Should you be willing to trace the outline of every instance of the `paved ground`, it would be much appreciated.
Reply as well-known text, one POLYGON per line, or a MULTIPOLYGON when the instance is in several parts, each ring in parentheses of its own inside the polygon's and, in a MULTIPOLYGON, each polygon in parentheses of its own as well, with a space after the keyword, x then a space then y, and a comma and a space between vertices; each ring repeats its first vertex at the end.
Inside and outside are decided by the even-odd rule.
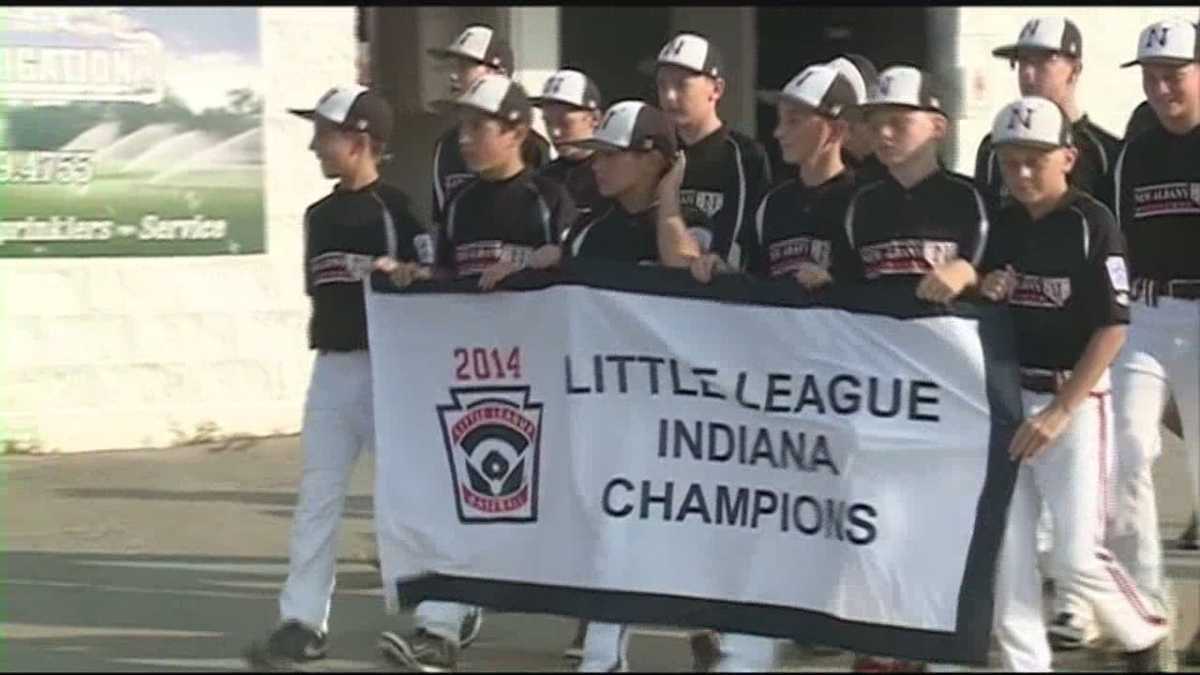
MULTIPOLYGON (((226 449, 219 446, 65 456, 0 457, 0 531, 4 577, 0 590, 0 671, 244 671, 239 655, 246 643, 268 631, 276 617, 276 595, 286 572, 286 542, 299 470, 297 439, 282 437, 226 449)), ((408 618, 388 620, 382 614, 376 572, 363 561, 370 550, 370 462, 363 462, 356 473, 341 542, 342 560, 334 604, 331 655, 322 670, 391 670, 375 656, 375 634, 390 625, 407 628, 408 618)), ((531 615, 489 615, 478 643, 464 654, 463 670, 550 671, 569 667, 558 657, 573 633, 573 620, 531 615)), ((631 664, 640 670, 684 671, 690 667, 690 654, 679 632, 640 632, 631 643, 631 664)), ((1160 468, 1164 499, 1163 534, 1173 536, 1183 525, 1181 490, 1186 490, 1177 451, 1160 468)), ((1192 613, 1200 596, 1200 556, 1175 555, 1171 565, 1188 579, 1180 589, 1192 613)), ((848 656, 816 657, 788 649, 784 664, 787 670, 847 669, 848 656)), ((1110 665, 1083 654, 1060 664, 1073 669, 1094 669, 1110 665)))

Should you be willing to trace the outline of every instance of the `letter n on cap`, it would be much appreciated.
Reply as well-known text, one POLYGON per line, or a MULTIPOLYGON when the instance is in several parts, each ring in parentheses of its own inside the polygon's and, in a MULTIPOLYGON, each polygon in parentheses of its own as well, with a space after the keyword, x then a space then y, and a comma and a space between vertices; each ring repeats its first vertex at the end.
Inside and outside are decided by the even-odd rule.
POLYGON ((1169 27, 1153 27, 1148 31, 1147 40, 1144 46, 1148 48, 1152 47, 1154 42, 1157 42, 1159 47, 1165 47, 1168 39, 1169 27))
POLYGON ((1011 130, 1016 128, 1019 122, 1026 130, 1031 129, 1032 125, 1032 116, 1035 111, 1031 108, 1014 107, 1011 112, 1009 123, 1007 128, 1011 130))

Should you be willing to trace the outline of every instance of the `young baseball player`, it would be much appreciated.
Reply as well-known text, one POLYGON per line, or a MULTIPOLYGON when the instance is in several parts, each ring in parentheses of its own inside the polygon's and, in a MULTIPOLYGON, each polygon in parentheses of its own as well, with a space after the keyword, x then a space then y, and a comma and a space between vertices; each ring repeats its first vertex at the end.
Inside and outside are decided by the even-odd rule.
MULTIPOLYGON (((877 86, 862 109, 875 136, 876 155, 888 171, 881 180, 859 186, 851 198, 843 220, 847 241, 856 259, 858 277, 835 281, 915 284, 916 296, 928 302, 949 303, 976 284, 989 236, 991 205, 969 179, 946 170, 939 161, 938 148, 946 133, 948 121, 937 84, 930 75, 912 66, 896 65, 883 70, 877 86)), ((862 655, 854 663, 855 672, 902 672, 922 669, 921 663, 862 655)))
POLYGON ((1147 26, 1139 37, 1136 59, 1124 65, 1141 65, 1143 90, 1159 123, 1129 141, 1114 168, 1117 217, 1128 242, 1135 301, 1129 338, 1114 370, 1114 391, 1119 454, 1116 519, 1109 539, 1114 551, 1128 566, 1141 589, 1150 596, 1165 600, 1160 539, 1151 468, 1161 450, 1160 421, 1166 399, 1173 394, 1179 412, 1193 496, 1193 511, 1200 510, 1200 255, 1200 108, 1200 44, 1196 25, 1184 20, 1167 20, 1147 26))
MULTIPOLYGON (((781 91, 759 95, 765 102, 777 104, 778 118, 774 136, 780 144, 784 163, 796 165, 798 175, 779 184, 764 196, 755 212, 756 240, 761 244, 747 271, 762 278, 790 277, 809 290, 830 284, 835 277, 854 278, 854 258, 845 240, 843 217, 856 184, 854 173, 844 164, 844 145, 850 134, 849 121, 865 101, 865 87, 846 71, 831 64, 809 66, 790 80, 781 91)), ((722 672, 747 672, 771 670, 775 664, 777 640, 746 634, 724 634, 720 643, 720 657, 715 670, 722 672)), ((698 258, 690 265, 694 277, 703 284, 711 281, 714 269, 698 258)))
POLYGON ((748 267, 751 273, 763 278, 791 277, 810 290, 829 284, 838 276, 857 276, 840 269, 842 265, 853 264, 842 225, 843 216, 856 184, 856 174, 843 162, 851 133, 851 119, 858 120, 858 107, 865 102, 865 89, 848 77, 844 70, 830 64, 810 66, 797 75, 779 92, 761 96, 765 101, 776 103, 778 115, 774 136, 780 145, 784 162, 796 166, 798 174, 774 187, 758 205, 755 216, 756 238, 761 244, 758 254, 748 267))
MULTIPOLYGON (((862 184, 883 178, 887 171, 874 153, 874 133, 862 115, 853 115, 848 118, 849 132, 843 144, 843 160, 847 167, 853 170, 856 180, 862 184)), ((846 53, 827 63, 846 76, 854 86, 859 98, 865 101, 868 97, 868 93, 878 85, 878 72, 870 60, 860 54, 846 53)))
MULTIPOLYGON (((488 289, 513 272, 552 254, 565 226, 574 220, 575 212, 570 197, 560 184, 535 174, 522 158, 522 148, 530 131, 531 105, 522 87, 504 76, 488 75, 477 79, 460 97, 443 105, 460 112, 459 142, 467 167, 478 175, 455 194, 446 207, 445 223, 439 228, 435 266, 387 259, 376 261, 377 268, 388 272, 400 287, 433 275, 458 277, 479 275, 480 287, 488 289)), ((406 667, 428 672, 454 668, 462 645, 463 629, 478 609, 455 603, 426 601, 417 605, 415 630, 406 636, 384 631, 379 642, 385 655, 406 667)))
MULTIPOLYGON (((1071 175, 1072 185, 1088 192, 1110 206, 1112 202, 1109 177, 1121 141, 1090 121, 1077 101, 1076 92, 1083 68, 1081 32, 1071 20, 1059 17, 1043 17, 1029 20, 1024 25, 1016 42, 993 50, 994 55, 1008 60, 1017 71, 1021 96, 1040 96, 1053 101, 1066 111, 1071 120, 1079 158, 1071 175)), ((999 172, 996 154, 992 148, 990 137, 984 136, 976 155, 975 181, 980 188, 990 190, 999 197, 1008 196, 999 172)))
MULTIPOLYGON (((429 54, 449 67, 449 89, 452 97, 460 95, 482 76, 491 74, 510 75, 514 72, 514 57, 510 45, 489 26, 480 24, 467 26, 446 48, 429 49, 429 54)), ((436 226, 444 222, 444 212, 447 201, 457 189, 474 177, 464 160, 459 145, 460 130, 455 126, 444 133, 435 143, 433 156, 432 221, 436 226)))
POLYGON ((1043 625, 1042 584, 1036 573, 1036 529, 1042 500, 1053 519, 1056 542, 1053 551, 1057 583, 1091 603, 1098 623, 1125 649, 1128 667, 1137 673, 1153 669, 1155 648, 1169 636, 1168 624, 1103 544, 1108 509, 1107 474, 1114 461, 1109 366, 1121 348, 1129 321, 1129 291, 1123 239, 1109 209, 1080 189, 1070 187, 1069 176, 1077 156, 1069 115, 1049 99, 1027 96, 1003 108, 995 119, 991 136, 1012 201, 997 216, 993 265, 1004 267, 988 274, 981 286, 983 296, 1008 303, 1013 310, 1026 420, 1010 442, 1009 455, 1021 463, 1009 511, 1009 519, 998 565, 996 588, 996 631, 1005 669, 1024 672, 1050 670, 1051 654, 1043 625))
POLYGON ((718 116, 717 105, 725 90, 724 70, 720 52, 707 38, 693 33, 680 33, 670 40, 658 53, 655 74, 659 105, 674 121, 687 158, 687 166, 681 190, 684 209, 697 208, 709 219, 710 227, 694 229, 693 233, 705 253, 716 254, 708 258, 713 266, 719 260, 735 269, 744 270, 756 247, 752 224, 753 209, 771 184, 769 162, 765 151, 757 141, 727 127, 718 116))
POLYGON ((558 157, 540 170, 541 174, 565 185, 581 215, 589 213, 593 204, 600 199, 590 161, 593 152, 570 143, 591 138, 600 122, 603 110, 600 91, 593 81, 579 70, 565 69, 556 72, 545 82, 541 96, 532 99, 533 104, 543 111, 550 136, 558 152, 558 157))
POLYGON ((392 111, 383 98, 359 85, 334 88, 321 97, 314 109, 290 111, 314 122, 311 146, 325 177, 339 180, 332 193, 308 207, 305 216, 305 287, 312 304, 309 331, 309 347, 317 351, 306 401, 301 440, 305 459, 289 547, 289 573, 279 600, 281 624, 265 641, 252 644, 245 655, 254 667, 287 667, 325 657, 331 599, 335 584, 336 540, 349 480, 361 449, 373 450, 372 386, 362 281, 374 258, 383 255, 406 261, 430 260, 433 244, 409 210, 409 201, 402 192, 380 182, 376 165, 394 126, 392 111))
MULTIPOLYGON (((594 153, 590 163, 602 201, 595 202, 592 213, 580 217, 567 233, 561 246, 554 247, 554 254, 542 257, 530 265, 537 268, 549 267, 570 259, 591 259, 638 264, 654 264, 694 258, 699 255, 699 246, 688 232, 679 208, 679 192, 686 161, 678 149, 674 126, 663 112, 643 101, 618 102, 608 109, 594 137, 562 143, 564 147, 580 148, 594 153)), ((627 671, 627 626, 593 622, 586 625, 579 672, 627 671)))

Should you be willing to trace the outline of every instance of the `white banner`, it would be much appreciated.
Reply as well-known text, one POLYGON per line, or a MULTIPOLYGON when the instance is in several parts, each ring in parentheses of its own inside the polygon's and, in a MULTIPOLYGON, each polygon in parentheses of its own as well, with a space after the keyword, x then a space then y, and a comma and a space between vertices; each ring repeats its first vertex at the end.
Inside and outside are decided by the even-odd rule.
POLYGON ((367 291, 378 444, 376 506, 384 576, 405 604, 434 597, 505 609, 570 614, 601 620, 692 626, 791 637, 873 653, 944 661, 985 662, 991 623, 991 578, 1014 472, 1003 451, 1022 414, 1007 317, 991 308, 941 312, 919 304, 905 288, 856 289, 820 300, 796 300, 797 286, 733 280, 705 288, 688 283, 681 271, 590 266, 561 274, 526 273, 507 293, 462 292, 468 285, 428 284, 408 292, 367 291))

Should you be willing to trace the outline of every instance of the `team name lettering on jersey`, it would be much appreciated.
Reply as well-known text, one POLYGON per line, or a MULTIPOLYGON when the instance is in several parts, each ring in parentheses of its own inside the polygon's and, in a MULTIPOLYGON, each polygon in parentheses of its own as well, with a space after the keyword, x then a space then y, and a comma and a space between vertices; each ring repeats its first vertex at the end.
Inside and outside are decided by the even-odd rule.
POLYGON ((771 277, 787 276, 795 273, 803 263, 814 264, 828 270, 831 256, 831 242, 824 240, 806 236, 801 236, 771 243, 768 249, 768 254, 770 266, 770 273, 771 277))
POLYGON ((867 278, 871 279, 889 275, 923 274, 935 267, 958 258, 957 243, 945 241, 932 241, 920 239, 902 239, 882 242, 863 246, 859 249, 867 278))
POLYGON ((475 177, 475 175, 470 173, 455 173, 445 175, 442 180, 447 195, 475 177))
POLYGON ((365 255, 335 251, 325 253, 311 258, 309 262, 314 285, 321 285, 333 283, 356 283, 369 276, 372 265, 373 257, 365 255))
POLYGON ((1017 283, 1010 296, 1009 303, 1013 305, 1045 309, 1058 309, 1063 307, 1072 295, 1071 281, 1069 277, 1054 277, 1024 274, 1018 274, 1017 283))
POLYGON ((690 189, 680 189, 680 201, 681 207, 694 206, 711 218, 723 208, 725 195, 721 192, 690 189))
POLYGON ((1200 182, 1175 182, 1136 187, 1134 190, 1135 218, 1141 218, 1161 215, 1200 214, 1200 182))

